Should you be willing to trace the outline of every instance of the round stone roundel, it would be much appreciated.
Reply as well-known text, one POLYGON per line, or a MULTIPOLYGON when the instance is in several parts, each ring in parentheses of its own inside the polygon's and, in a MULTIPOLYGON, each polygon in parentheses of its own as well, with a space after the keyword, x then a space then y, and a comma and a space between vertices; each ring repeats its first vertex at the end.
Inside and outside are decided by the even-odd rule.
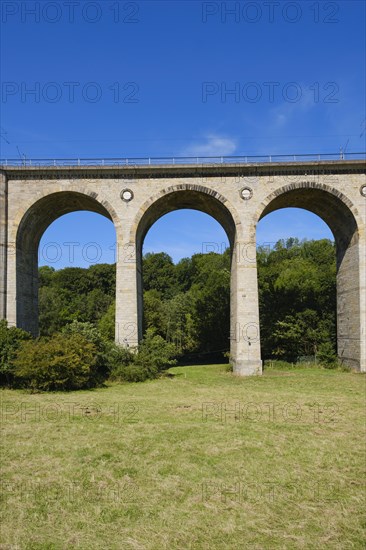
POLYGON ((122 200, 126 202, 130 202, 133 199, 134 195, 132 190, 128 189, 123 189, 120 195, 122 200))
POLYGON ((245 187, 240 190, 240 195, 243 200, 248 200, 252 198, 253 194, 253 192, 251 188, 249 187, 245 187))
POLYGON ((362 185, 360 191, 362 196, 366 197, 366 185, 362 185))

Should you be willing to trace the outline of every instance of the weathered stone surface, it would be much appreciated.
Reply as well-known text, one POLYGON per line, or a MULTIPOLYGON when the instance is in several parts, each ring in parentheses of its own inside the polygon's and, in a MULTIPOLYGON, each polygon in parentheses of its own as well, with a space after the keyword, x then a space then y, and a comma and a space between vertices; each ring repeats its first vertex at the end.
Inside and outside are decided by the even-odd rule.
POLYGON ((0 172, 0 318, 6 318, 6 293, 7 283, 6 279, 7 275, 7 242, 8 220, 7 185, 7 180, 5 172, 0 172))
POLYGON ((53 221, 64 214, 79 210, 95 211, 112 220, 116 229, 118 249, 116 303, 116 339, 123 344, 134 345, 142 336, 142 316, 141 252, 144 238, 151 225, 161 216, 176 209, 193 208, 212 215, 225 229, 233 250, 231 292, 231 353, 236 375, 261 374, 257 270, 255 252, 257 222, 268 213, 281 208, 294 206, 307 209, 320 216, 331 228, 337 244, 337 291, 338 353, 343 363, 366 372, 366 196, 361 192, 365 183, 365 163, 361 161, 336 161, 331 162, 242 165, 210 165, 67 167, 2 167, 0 184, 0 317, 37 335, 38 330, 38 282, 37 255, 39 242, 44 232, 53 221), (120 194, 125 189, 133 191, 129 193, 120 194))

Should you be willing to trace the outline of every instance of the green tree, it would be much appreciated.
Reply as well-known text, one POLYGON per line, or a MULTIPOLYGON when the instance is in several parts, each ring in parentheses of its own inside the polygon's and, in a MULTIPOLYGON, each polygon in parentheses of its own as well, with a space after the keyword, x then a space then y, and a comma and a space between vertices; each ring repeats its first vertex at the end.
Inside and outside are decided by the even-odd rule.
POLYGON ((176 353, 180 355, 194 351, 198 349, 199 344, 196 325, 194 321, 195 314, 193 298, 191 292, 181 292, 165 303, 166 339, 174 344, 176 348, 176 353))
POLYGON ((335 250, 334 244, 327 240, 315 241, 300 241, 296 239, 279 241, 272 251, 262 249, 258 250, 258 273, 262 354, 263 358, 278 357, 294 361, 300 355, 315 355, 319 345, 326 341, 335 343, 336 277, 335 250))
POLYGON ((87 271, 87 275, 90 286, 93 289, 99 289, 103 294, 108 296, 114 300, 115 295, 116 281, 116 268, 115 264, 96 264, 89 267, 87 271))
MULTIPOLYGON (((296 359, 298 355, 314 355, 322 344, 329 341, 335 349, 336 335, 336 274, 335 245, 328 240, 308 241, 292 238, 278 241, 272 251, 260 246, 257 252, 262 358, 280 357, 296 359)), ((229 248, 222 254, 198 254, 182 259, 176 266, 166 253, 148 254, 143 258, 144 310, 144 330, 154 329, 155 333, 175 345, 176 351, 180 355, 191 352, 209 352, 229 349, 231 256, 229 248)), ((45 267, 40 268, 40 318, 41 334, 50 335, 73 321, 90 322, 99 327, 105 338, 112 342, 114 338, 115 296, 115 265, 100 264, 92 266, 88 269, 68 268, 58 271, 45 267)))
POLYGON ((0 320, 0 385, 12 386, 14 382, 14 362, 18 350, 21 346, 23 342, 31 339, 31 335, 28 333, 16 327, 8 327, 8 324, 6 320, 0 320))
POLYGON ((112 302, 105 313, 100 319, 98 325, 100 332, 105 340, 114 341, 115 337, 115 312, 116 308, 115 306, 115 302, 112 302))
POLYGON ((229 347, 230 325, 230 257, 226 254, 221 255, 213 253, 202 255, 194 257, 197 264, 197 273, 196 280, 191 289, 191 293, 194 305, 194 317, 198 339, 200 343, 200 351, 210 352, 215 351, 227 351, 229 347))
POLYGON ((161 253, 147 253, 143 259, 143 283, 145 291, 156 290, 161 293, 163 299, 172 297, 176 291, 176 286, 175 267, 171 257, 162 251, 161 253))
POLYGON ((161 293, 155 289, 151 289, 144 292, 144 311, 143 309, 144 317, 144 333, 147 329, 154 328, 156 333, 164 337, 166 336, 167 330, 167 324, 165 307, 164 306, 165 302, 163 302, 161 293))

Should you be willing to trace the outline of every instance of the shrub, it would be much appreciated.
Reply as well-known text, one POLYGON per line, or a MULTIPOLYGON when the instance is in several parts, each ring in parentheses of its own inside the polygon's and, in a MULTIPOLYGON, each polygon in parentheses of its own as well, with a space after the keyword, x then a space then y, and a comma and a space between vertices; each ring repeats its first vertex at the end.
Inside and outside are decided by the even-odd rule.
POLYGON ((144 339, 138 347, 138 353, 134 353, 129 349, 116 346, 111 354, 112 358, 109 362, 112 366, 110 375, 110 379, 114 381, 141 382, 150 379, 155 378, 169 367, 173 366, 177 363, 173 358, 176 352, 174 344, 168 343, 161 337, 155 334, 153 330, 148 329, 144 339))
POLYGON ((319 362, 324 368, 331 369, 338 368, 339 364, 337 356, 333 346, 331 342, 325 342, 320 344, 318 349, 317 358, 319 362))
POLYGON ((95 346, 96 350, 96 356, 95 369, 100 382, 106 378, 109 374, 111 367, 109 363, 109 351, 111 344, 104 339, 100 331, 91 322, 81 322, 74 320, 73 322, 65 326, 61 331, 65 336, 69 336, 77 334, 82 336, 87 341, 95 346))
POLYGON ((131 349, 117 345, 112 341, 104 337, 101 330, 97 328, 91 323, 85 322, 74 321, 63 328, 62 333, 66 335, 77 334, 81 334, 86 340, 95 345, 97 350, 96 365, 99 381, 102 381, 108 378, 113 381, 140 381, 144 380, 148 377, 139 372, 134 368, 126 369, 135 362, 135 354, 131 349))
POLYGON ((147 370, 141 366, 133 363, 125 365, 122 364, 115 367, 111 372, 110 380, 114 381, 123 382, 143 382, 149 378, 149 374, 147 370))
POLYGON ((140 382, 144 381, 150 377, 148 372, 144 366, 137 364, 137 357, 136 350, 132 350, 129 348, 124 347, 114 344, 110 345, 108 354, 110 369, 110 381, 129 382, 140 382))
POLYGON ((141 381, 146 379, 137 375, 137 379, 132 379, 130 373, 129 375, 130 370, 129 367, 133 364, 135 359, 134 354, 130 349, 114 344, 110 344, 108 351, 108 361, 110 372, 109 376, 110 380, 115 381, 141 381))
POLYGON ((30 334, 16 327, 8 327, 7 321, 1 319, 0 324, 0 385, 12 386, 14 383, 14 361, 17 351, 23 342, 31 338, 30 334))
POLYGON ((154 329, 148 329, 143 340, 139 346, 135 361, 135 364, 147 371, 147 378, 153 378, 157 376, 165 370, 176 365, 176 360, 174 358, 176 354, 175 344, 166 342, 161 336, 155 334, 154 329))
POLYGON ((34 390, 51 391, 83 389, 97 386, 98 379, 96 369, 96 362, 97 350, 95 345, 88 341, 81 334, 55 334, 51 339, 41 338, 34 341, 25 341, 18 351, 17 356, 14 362, 16 376, 19 380, 21 386, 34 390))
POLYGON ((65 335, 69 335, 78 334, 82 335, 86 340, 95 345, 98 350, 105 350, 105 342, 99 330, 95 326, 95 325, 89 322, 81 322, 74 320, 63 328, 61 332, 65 335))

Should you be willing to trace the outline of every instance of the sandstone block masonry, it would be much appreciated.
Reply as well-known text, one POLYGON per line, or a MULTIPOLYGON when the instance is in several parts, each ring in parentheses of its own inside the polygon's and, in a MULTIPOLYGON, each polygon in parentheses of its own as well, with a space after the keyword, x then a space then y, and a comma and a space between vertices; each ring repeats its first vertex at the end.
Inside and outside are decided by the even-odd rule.
POLYGON ((214 217, 226 231, 232 248, 231 291, 231 322, 230 343, 235 373, 239 375, 261 374, 261 368, 257 270, 256 259, 256 227, 259 220, 272 211, 287 207, 304 208, 320 216, 332 230, 337 246, 337 323, 338 355, 345 364, 361 371, 366 371, 366 193, 365 162, 360 160, 348 161, 336 161, 253 164, 124 166, 68 166, 0 167, 0 318, 6 318, 11 323, 38 335, 38 246, 43 233, 52 222, 64 214, 80 210, 87 210, 102 214, 114 223, 117 237, 116 340, 124 345, 134 345, 141 338, 143 309, 141 271, 142 245, 147 232, 158 218, 171 211, 184 208, 198 209, 214 217))

